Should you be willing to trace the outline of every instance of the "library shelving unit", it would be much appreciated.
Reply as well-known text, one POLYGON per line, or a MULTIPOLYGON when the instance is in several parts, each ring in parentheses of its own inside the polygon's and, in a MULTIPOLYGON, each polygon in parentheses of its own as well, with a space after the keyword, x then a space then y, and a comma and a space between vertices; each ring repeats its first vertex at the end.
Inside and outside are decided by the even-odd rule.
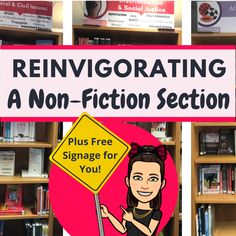
MULTIPOLYGON (((182 180, 180 176, 181 154, 181 123, 179 122, 167 122, 167 135, 168 137, 172 137, 172 140, 168 142, 163 142, 163 145, 167 145, 166 146, 175 164, 179 179, 179 188, 181 188, 182 184, 182 180)), ((168 224, 164 230, 164 235, 167 236, 181 236, 181 230, 182 216, 180 212, 179 205, 179 200, 178 200, 174 213, 168 224)), ((136 125, 140 127, 141 127, 149 132, 151 132, 151 122, 137 122, 136 125)), ((182 191, 179 191, 179 199, 181 199, 180 195, 182 191)))
POLYGON ((36 39, 37 40, 52 40, 53 44, 53 45, 57 45, 62 44, 62 33, 58 32, 46 31, 41 30, 25 29, 10 27, 0 26, 0 39, 4 40, 5 41, 12 42, 15 44, 26 44, 30 45, 35 44, 36 39))
POLYGON ((120 45, 129 45, 138 44, 145 45, 143 44, 150 45, 174 45, 181 44, 181 30, 178 28, 174 30, 159 30, 137 29, 126 28, 104 27, 95 26, 77 25, 73 25, 73 45, 79 37, 86 37, 92 39, 95 37, 102 38, 111 38, 111 43, 109 44, 115 45, 119 44, 120 45))
POLYGON ((199 123, 197 122, 192 124, 192 236, 196 236, 196 219, 197 209, 200 205, 205 204, 210 204, 214 205, 215 209, 215 221, 213 231, 213 236, 230 236, 235 235, 236 229, 236 194, 198 194, 198 169, 199 165, 212 164, 236 164, 236 155, 222 155, 218 154, 214 155, 209 155, 199 156, 199 133, 202 131, 206 131, 211 132, 212 130, 216 131, 222 129, 236 129, 236 122, 223 123, 219 122, 203 122, 199 123))
POLYGON ((32 212, 32 208, 34 208, 35 195, 34 188, 39 184, 48 184, 48 178, 21 177, 21 169, 27 169, 28 163, 29 149, 30 147, 39 148, 44 148, 44 170, 49 174, 50 166, 49 157, 52 151, 57 144, 57 129, 58 124, 54 122, 43 123, 37 122, 39 123, 35 123, 35 133, 36 141, 32 142, 0 142, 0 151, 15 151, 15 176, 0 176, 0 202, 4 202, 5 190, 5 186, 8 184, 21 184, 23 187, 23 206, 25 210, 24 214, 4 214, 0 215, 0 221, 4 221, 4 232, 3 236, 16 235, 16 231, 18 236, 24 236, 24 220, 29 219, 45 219, 48 223, 48 236, 53 236, 56 229, 54 229, 53 225, 55 221, 53 212, 51 208, 50 209, 49 214, 41 215, 32 212))

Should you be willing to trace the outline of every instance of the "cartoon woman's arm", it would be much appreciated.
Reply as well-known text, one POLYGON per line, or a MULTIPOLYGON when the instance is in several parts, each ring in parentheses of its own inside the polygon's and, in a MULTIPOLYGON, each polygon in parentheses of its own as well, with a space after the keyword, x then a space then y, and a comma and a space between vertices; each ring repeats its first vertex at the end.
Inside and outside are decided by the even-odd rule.
POLYGON ((101 205, 101 207, 102 217, 107 218, 108 218, 113 226, 121 233, 125 233, 127 230, 125 226, 126 221, 124 220, 123 219, 122 223, 114 216, 110 213, 105 205, 101 205))
POLYGON ((132 223, 132 224, 146 235, 149 236, 151 236, 154 232, 159 223, 159 221, 157 220, 151 219, 150 223, 148 227, 134 219, 133 216, 132 212, 128 212, 122 207, 123 212, 124 210, 123 218, 124 220, 132 223))

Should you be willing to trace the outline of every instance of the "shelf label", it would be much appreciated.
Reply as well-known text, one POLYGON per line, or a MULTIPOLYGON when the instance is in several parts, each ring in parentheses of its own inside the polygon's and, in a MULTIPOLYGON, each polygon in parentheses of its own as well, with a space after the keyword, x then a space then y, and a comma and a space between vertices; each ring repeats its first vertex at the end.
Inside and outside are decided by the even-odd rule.
POLYGON ((174 1, 147 1, 141 0, 143 1, 98 1, 95 3, 90 1, 86 1, 84 5, 84 23, 90 25, 96 25, 114 27, 140 28, 145 29, 174 29, 174 1))
POLYGON ((124 141, 92 117, 86 113, 83 113, 75 123, 51 155, 50 160, 60 168, 91 191, 95 193, 99 192, 99 191, 130 150, 130 146, 124 141))

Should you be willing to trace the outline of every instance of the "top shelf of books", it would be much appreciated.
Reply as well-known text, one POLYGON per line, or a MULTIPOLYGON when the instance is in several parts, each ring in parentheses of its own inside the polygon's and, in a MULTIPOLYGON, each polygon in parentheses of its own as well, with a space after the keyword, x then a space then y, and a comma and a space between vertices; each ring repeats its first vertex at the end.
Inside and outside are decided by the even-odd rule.
POLYGON ((180 39, 181 29, 171 30, 161 30, 143 29, 123 28, 109 27, 91 26, 77 25, 73 26, 74 37, 74 41, 81 37, 86 37, 91 38, 95 37, 102 38, 109 38, 111 42, 110 44, 120 44, 124 45, 141 44, 165 44, 174 45, 178 44, 178 40, 180 39))

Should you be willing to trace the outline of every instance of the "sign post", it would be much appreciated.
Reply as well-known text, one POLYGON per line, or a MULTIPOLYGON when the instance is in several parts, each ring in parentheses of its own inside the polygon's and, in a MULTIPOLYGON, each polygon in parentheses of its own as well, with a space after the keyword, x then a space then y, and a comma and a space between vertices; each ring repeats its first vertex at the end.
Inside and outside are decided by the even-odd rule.
POLYGON ((99 197, 98 193, 96 193, 94 194, 95 200, 96 210, 98 221, 99 230, 100 236, 104 236, 104 230, 102 220, 101 210, 99 197))
POLYGON ((95 200, 100 236, 104 236, 104 232, 102 222, 102 218, 98 193, 106 182, 122 161, 128 153, 130 149, 129 145, 100 123, 92 117, 86 113, 83 113, 68 132, 63 139, 50 156, 50 160, 56 165, 89 190, 95 194, 95 200))

